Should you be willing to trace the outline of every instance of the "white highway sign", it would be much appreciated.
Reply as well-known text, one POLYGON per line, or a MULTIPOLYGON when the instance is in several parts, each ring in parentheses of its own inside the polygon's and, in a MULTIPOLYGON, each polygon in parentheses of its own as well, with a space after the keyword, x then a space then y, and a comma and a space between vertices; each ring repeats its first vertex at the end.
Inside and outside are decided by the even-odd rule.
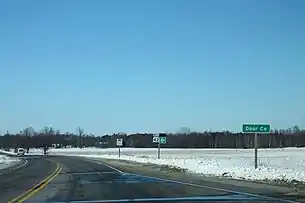
POLYGON ((122 138, 118 138, 117 141, 117 146, 122 146, 123 144, 123 139, 122 138))
POLYGON ((153 143, 159 143, 159 137, 155 136, 153 138, 153 143))

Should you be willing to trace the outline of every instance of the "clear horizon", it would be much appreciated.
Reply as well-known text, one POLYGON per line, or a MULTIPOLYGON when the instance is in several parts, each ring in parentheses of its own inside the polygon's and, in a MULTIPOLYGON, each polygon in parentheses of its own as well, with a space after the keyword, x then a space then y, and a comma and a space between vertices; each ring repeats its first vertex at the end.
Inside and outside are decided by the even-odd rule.
MULTIPOLYGON (((170 132, 171 131, 160 131, 150 132, 146 131, 140 132, 115 132, 100 134, 102 133, 96 134, 93 135, 97 136, 110 135, 117 134, 121 133, 129 135, 132 134, 136 134, 149 133, 153 134, 160 133, 184 133, 182 129, 178 129, 178 130, 170 132)), ((305 129, 304 129, 297 125, 292 126, 287 128, 273 128, 271 125, 271 131, 278 130, 288 129, 292 129, 292 131, 295 126, 299 127, 300 130, 305 130, 305 129)), ((70 133, 77 134, 76 131, 77 130, 71 131, 60 131, 62 130, 52 126, 43 126, 46 127, 52 127, 55 131, 59 130, 61 134, 62 133, 66 133, 68 132, 70 133)), ((228 131, 232 133, 242 133, 243 131, 242 129, 238 131, 234 131, 227 129, 222 129, 224 130, 219 130, 211 131, 212 132, 219 132, 228 131)), ((195 131, 189 128, 190 132, 203 133, 208 131, 208 133, 211 130, 195 131)), ((32 126, 28 126, 31 127, 33 127, 34 131, 37 132, 42 132, 44 127, 36 129, 32 126)), ((0 129, 0 136, 5 134, 8 131, 0 129)), ((21 128, 18 132, 8 132, 12 134, 17 134, 21 131, 26 128, 25 126, 25 128, 21 128)), ((86 129, 83 129, 85 134, 87 135, 93 133, 90 131, 86 131, 86 129)))

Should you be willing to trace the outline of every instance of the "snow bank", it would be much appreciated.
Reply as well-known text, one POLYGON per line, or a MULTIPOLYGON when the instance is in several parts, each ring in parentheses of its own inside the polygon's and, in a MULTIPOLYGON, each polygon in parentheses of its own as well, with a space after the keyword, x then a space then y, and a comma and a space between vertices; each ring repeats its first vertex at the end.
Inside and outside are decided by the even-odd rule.
POLYGON ((281 180, 290 181, 295 180, 305 182, 305 148, 266 149, 259 149, 258 154, 258 169, 254 169, 254 149, 166 149, 161 149, 161 159, 157 159, 157 148, 146 148, 142 149, 136 148, 121 148, 121 158, 118 157, 118 149, 114 148, 105 149, 89 148, 85 148, 81 149, 77 148, 68 148, 66 149, 52 149, 48 152, 51 154, 79 156, 83 156, 95 158, 122 159, 144 163, 149 163, 165 165, 169 165, 186 169, 192 172, 208 175, 219 176, 227 176, 238 179, 259 180, 281 180))
POLYGON ((0 150, 0 152, 3 156, 3 154, 12 155, 16 155, 16 152, 15 154, 13 149, 10 149, 10 151, 0 150))
POLYGON ((9 157, 4 155, 0 155, 0 169, 6 168, 11 166, 11 165, 15 164, 19 162, 19 159, 17 158, 9 157))

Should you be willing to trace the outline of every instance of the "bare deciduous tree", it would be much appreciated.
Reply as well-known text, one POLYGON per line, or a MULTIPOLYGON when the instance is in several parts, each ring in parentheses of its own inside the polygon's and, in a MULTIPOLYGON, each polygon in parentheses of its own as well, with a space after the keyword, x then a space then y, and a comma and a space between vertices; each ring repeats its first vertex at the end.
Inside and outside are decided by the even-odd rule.
POLYGON ((78 126, 76 130, 76 132, 79 137, 79 147, 82 148, 83 148, 83 143, 84 129, 79 126, 78 126))
POLYGON ((31 127, 24 128, 22 132, 22 133, 26 138, 25 143, 24 143, 26 148, 26 152, 29 153, 30 145, 30 136, 33 136, 35 131, 33 127, 29 126, 31 127))
MULTIPOLYGON (((76 130, 76 133, 62 133, 58 132, 54 133, 54 129, 49 127, 44 127, 41 132, 37 132, 32 136, 28 136, 30 130, 24 129, 21 133, 11 134, 7 132, 5 136, 0 136, 0 148, 9 149, 21 147, 38 148, 43 148, 45 155, 51 145, 56 145, 58 147, 65 147, 69 146, 74 147, 96 146, 101 147, 116 147, 116 138, 122 138, 123 140, 124 147, 144 147, 148 148, 157 146, 152 142, 153 138, 153 133, 135 133, 127 135, 126 133, 118 133, 110 135, 98 136, 93 136, 92 134, 86 135, 83 129, 79 126, 76 130)), ((167 143, 161 146, 167 148, 253 148, 254 138, 254 134, 236 133, 226 131, 218 132, 220 131, 213 132, 209 131, 203 132, 191 132, 189 134, 173 133, 167 133, 167 143)), ((290 129, 273 129, 271 133, 259 135, 259 147, 262 148, 297 147, 305 147, 305 131, 297 126, 295 126, 290 129)))
POLYGON ((51 144, 51 135, 55 134, 54 133, 54 129, 51 127, 44 127, 42 131, 43 136, 44 134, 43 143, 43 147, 44 155, 46 155, 49 148, 51 144))

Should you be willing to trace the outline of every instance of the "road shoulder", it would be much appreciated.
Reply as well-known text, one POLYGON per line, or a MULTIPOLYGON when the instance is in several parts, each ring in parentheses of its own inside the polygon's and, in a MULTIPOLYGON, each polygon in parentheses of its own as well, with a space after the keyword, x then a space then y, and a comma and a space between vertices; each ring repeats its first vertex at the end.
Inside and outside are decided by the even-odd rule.
POLYGON ((221 189, 239 191, 247 193, 260 195, 269 196, 276 198, 280 198, 292 200, 305 201, 305 192, 298 188, 289 186, 281 185, 273 185, 264 183, 238 180, 234 180, 226 178, 214 177, 208 177, 196 174, 189 173, 182 169, 166 166, 152 164, 146 163, 148 164, 123 160, 105 159, 100 159, 92 158, 92 160, 111 166, 124 172, 131 172, 143 175, 150 176, 172 180, 176 180, 213 187, 218 188, 221 186, 221 189))
POLYGON ((19 158, 15 157, 20 160, 18 161, 17 161, 14 163, 13 163, 7 167, 3 168, 0 169, 0 174, 5 174, 10 172, 13 171, 20 169, 26 165, 27 164, 27 160, 23 158, 19 158))

